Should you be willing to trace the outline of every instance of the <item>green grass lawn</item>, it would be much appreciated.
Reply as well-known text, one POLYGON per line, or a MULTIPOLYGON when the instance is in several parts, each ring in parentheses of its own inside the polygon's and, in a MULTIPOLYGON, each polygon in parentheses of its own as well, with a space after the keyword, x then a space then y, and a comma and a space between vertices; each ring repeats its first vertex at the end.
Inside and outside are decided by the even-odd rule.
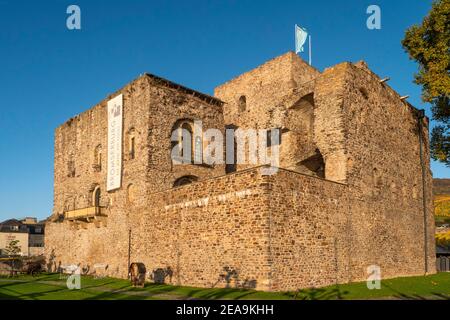
POLYGON ((127 280, 108 278, 97 279, 87 276, 83 276, 81 282, 81 290, 70 290, 65 286, 66 280, 60 278, 59 274, 44 274, 36 277, 26 276, 21 276, 13 278, 0 278, 0 299, 64 300, 73 300, 88 299, 102 300, 117 299, 121 300, 164 299, 255 299, 259 300, 270 299, 316 299, 320 300, 327 299, 450 299, 450 273, 440 273, 435 275, 416 277, 399 278, 382 281, 380 290, 368 290, 365 282, 334 286, 317 289, 309 289, 296 292, 274 293, 234 289, 208 289, 151 284, 146 284, 145 288, 133 288, 127 280))

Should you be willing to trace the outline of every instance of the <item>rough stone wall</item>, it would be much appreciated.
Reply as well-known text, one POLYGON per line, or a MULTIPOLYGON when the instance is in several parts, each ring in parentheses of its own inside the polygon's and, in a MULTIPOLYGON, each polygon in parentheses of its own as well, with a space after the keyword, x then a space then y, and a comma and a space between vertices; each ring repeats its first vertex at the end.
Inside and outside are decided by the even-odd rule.
POLYGON ((345 224, 349 209, 349 194, 347 185, 337 183, 281 169, 277 174, 268 178, 270 194, 269 200, 270 224, 270 232, 271 290, 276 291, 325 286, 343 282, 342 278, 348 271, 348 249, 346 235, 340 232, 340 227, 345 224))
POLYGON ((163 274, 165 283, 206 287, 243 287, 270 290, 268 279, 269 268, 268 255, 268 208, 267 177, 262 177, 258 168, 212 179, 208 179, 189 185, 151 194, 148 199, 149 203, 147 207, 133 211, 127 229, 125 221, 119 222, 114 215, 108 218, 108 226, 99 228, 90 223, 83 228, 77 228, 69 221, 48 224, 46 242, 50 245, 46 247, 48 259, 52 254, 52 263, 54 270, 58 265, 79 264, 93 272, 95 264, 108 264, 108 270, 97 270, 97 274, 123 278, 127 277, 128 249, 128 228, 131 229, 131 262, 144 262, 152 281, 158 281, 157 277, 163 274), (166 272, 172 270, 170 276, 166 272))
POLYGON ((44 247, 30 247, 28 248, 29 250, 29 256, 39 256, 44 255, 45 252, 44 247))
POLYGON ((177 120, 188 119, 192 121, 201 120, 203 132, 209 129, 219 129, 223 136, 225 127, 224 123, 222 106, 218 105, 211 105, 197 98, 185 94, 174 89, 169 89, 152 82, 150 89, 150 147, 149 152, 150 158, 146 178, 148 182, 148 188, 150 192, 154 192, 171 188, 175 180, 183 176, 190 175, 202 178, 209 178, 214 176, 223 175, 225 171, 223 164, 216 164, 211 166, 205 165, 185 165, 173 164, 171 158, 171 139, 172 129, 177 120))
POLYGON ((320 74, 318 71, 307 64, 291 51, 267 62, 260 66, 233 79, 215 88, 215 96, 225 102, 224 110, 225 122, 234 124, 240 127, 244 127, 254 128, 256 123, 263 126, 274 121, 269 110, 274 109, 286 96, 290 95, 297 89, 302 87, 320 74), (246 110, 239 111, 239 99, 242 95, 246 97, 246 110))
POLYGON ((205 166, 193 165, 172 165, 171 157, 171 130, 176 121, 180 119, 202 120, 204 129, 213 128, 224 129, 221 106, 210 105, 204 101, 156 83, 151 77, 143 76, 112 95, 91 109, 75 117, 55 130, 55 170, 54 185, 55 189, 54 214, 61 213, 68 209, 88 207, 92 205, 92 193, 96 186, 101 186, 102 194, 101 204, 105 206, 126 204, 122 196, 130 185, 134 185, 136 192, 135 199, 141 199, 141 205, 146 203, 146 194, 171 187, 176 178, 185 175, 192 175, 204 178, 224 174, 224 165, 205 166), (124 94, 123 153, 123 165, 122 186, 120 190, 106 193, 104 186, 106 182, 107 152, 107 101, 120 93, 124 94), (101 145, 102 155, 101 171, 95 168, 95 148, 101 145), (135 139, 136 151, 133 159, 129 154, 129 136, 132 132, 135 139))
MULTIPOLYGON (((346 128, 347 172, 347 182, 360 210, 353 217, 355 226, 352 232, 356 255, 353 263, 360 266, 368 261, 382 261, 385 277, 404 275, 423 274, 425 271, 424 240, 424 212, 422 190, 422 171, 420 159, 417 111, 406 102, 400 100, 400 96, 386 84, 380 84, 380 78, 370 71, 363 62, 354 65, 348 64, 346 68, 346 82, 343 107, 346 128)), ((428 128, 427 119, 422 120, 424 141, 423 146, 426 186, 425 185, 427 226, 428 272, 435 273, 435 257, 434 224, 432 197, 432 178, 430 167, 428 128)), ((354 278, 361 278, 362 274, 353 274, 354 278)))
MULTIPOLYGON (((149 80, 145 77, 140 77, 98 104, 91 109, 75 117, 55 130, 55 151, 54 216, 62 214, 66 211, 94 206, 93 193, 96 187, 100 187, 101 193, 100 203, 108 217, 100 223, 74 223, 67 221, 60 223, 48 223, 46 227, 45 252, 53 271, 61 264, 81 264, 85 267, 109 262, 111 252, 119 256, 127 256, 127 233, 130 213, 147 204, 145 196, 147 192, 146 170, 149 160, 148 144, 150 95, 149 88, 149 80), (106 192, 107 157, 107 101, 119 94, 123 94, 123 141, 122 188, 111 192, 106 192), (128 137, 130 132, 134 132, 136 149, 134 159, 128 153, 128 137), (136 202, 130 203, 128 193, 130 184, 134 186, 136 202), (95 151, 100 145, 101 151, 101 167, 97 166, 95 151)), ((123 277, 127 276, 127 262, 112 264, 107 274, 123 277)))
MULTIPOLYGON (((263 290, 291 290, 367 279, 367 266, 380 265, 383 278, 423 274, 425 269, 422 187, 416 112, 363 64, 344 63, 328 69, 321 74, 306 65, 291 52, 217 88, 215 94, 227 104, 208 102, 206 97, 160 81, 151 75, 141 77, 90 110, 71 120, 55 131, 55 215, 68 210, 92 205, 92 192, 95 185, 106 185, 106 148, 103 148, 102 171, 94 169, 94 151, 98 143, 106 147, 106 102, 120 92, 124 94, 124 159, 122 188, 111 193, 103 191, 102 204, 107 206, 108 218, 101 224, 77 224, 66 221, 61 223, 49 222, 46 227, 46 253, 56 267, 59 263, 92 266, 97 263, 109 264, 105 274, 126 278, 129 246, 128 230, 132 230, 131 261, 144 262, 151 275, 172 284, 208 287, 248 287, 263 290), (204 129, 211 128, 223 129, 225 124, 234 124, 243 128, 283 128, 281 166, 314 175, 305 163, 319 150, 325 161, 325 180, 282 169, 274 176, 265 176, 256 168, 224 176, 224 166, 173 165, 170 156, 170 136, 173 125, 179 119, 202 120, 204 129), (200 181, 191 185, 171 189, 175 180, 184 175, 197 176, 200 181), (136 137, 137 154, 133 160, 127 154, 127 135, 131 131, 136 137), (244 94, 247 98, 247 109, 239 112, 237 99, 244 94), (130 185, 133 185, 133 201, 130 200, 130 185)), ((432 205, 427 123, 425 119, 424 126, 425 147, 428 272, 435 273, 432 205)))
MULTIPOLYGON (((56 271, 59 266, 70 265, 79 265, 83 268, 88 268, 90 273, 94 272, 96 264, 109 266, 106 270, 97 270, 97 274, 105 275, 122 278, 127 278, 128 272, 128 220, 125 213, 121 215, 119 210, 113 210, 115 214, 108 216, 108 221, 99 227, 92 223, 88 223, 82 227, 77 226, 73 223, 66 221, 58 223, 54 222, 47 223, 45 243, 45 254, 47 259, 47 263, 50 271, 56 271)), ((135 210, 132 214, 139 214, 135 210)))
POLYGON ((93 192, 98 185, 101 190, 100 204, 108 217, 100 223, 73 223, 66 221, 62 223, 49 223, 45 240, 47 257, 54 256, 52 263, 54 269, 59 263, 92 265, 98 263, 106 263, 112 265, 107 274, 123 277, 127 275, 127 258, 111 258, 111 252, 120 257, 128 257, 128 231, 132 222, 151 203, 148 194, 172 187, 175 180, 181 176, 193 175, 201 179, 224 174, 224 166, 173 165, 170 159, 171 149, 171 127, 179 119, 203 120, 203 129, 224 127, 221 106, 216 104, 212 105, 198 97, 172 88, 175 84, 160 83, 152 76, 144 75, 110 96, 91 109, 75 117, 56 129, 55 138, 54 217, 70 210, 79 209, 93 206, 93 192), (123 147, 122 188, 111 192, 106 192, 107 146, 107 101, 121 93, 124 95, 123 110, 123 147), (136 148, 134 158, 129 153, 129 136, 134 135, 136 148), (101 145, 101 170, 97 165, 95 149, 101 145))
POLYGON ((93 206, 92 194, 96 186, 101 186, 101 198, 100 205, 105 206, 124 206, 126 187, 131 183, 135 183, 138 190, 145 194, 147 186, 145 172, 142 168, 146 168, 149 161, 148 144, 149 118, 149 87, 147 78, 140 78, 109 97, 91 109, 71 119, 55 130, 55 141, 54 214, 60 214, 68 210, 78 209, 93 206), (123 144, 122 148, 124 153, 123 162, 122 188, 112 192, 106 193, 107 157, 107 103, 109 99, 115 97, 122 92, 124 101, 123 144), (128 148, 127 139, 128 134, 133 127, 136 132, 136 156, 131 160, 127 152, 128 148), (102 151, 101 160, 101 169, 96 167, 95 150, 99 145, 102 151))
MULTIPOLYGON (((304 109, 308 109, 299 102, 306 95, 313 92, 314 79, 320 75, 319 71, 310 66, 291 51, 267 62, 260 66, 233 79, 215 88, 215 96, 225 102, 224 109, 224 120, 226 124, 232 124, 243 129, 264 129, 279 128, 283 129, 280 152, 280 167, 301 169, 296 164, 314 154, 315 148, 309 126, 312 126, 313 120, 304 109), (240 107, 240 97, 245 97, 245 109, 240 107)), ((242 163, 237 169, 241 170, 251 166, 242 163)))
POLYGON ((150 195, 151 204, 133 228, 132 247, 132 260, 143 262, 152 275, 165 270, 171 270, 173 275, 165 277, 165 282, 180 285, 190 285, 204 287, 243 287, 269 290, 268 277, 269 268, 268 255, 268 222, 266 178, 261 176, 259 169, 252 169, 213 179, 208 179, 200 182, 150 195))
POLYGON ((314 91, 315 109, 314 114, 315 118, 314 125, 314 140, 325 160, 325 176, 327 179, 339 182, 346 182, 347 175, 346 154, 345 146, 346 140, 345 123, 343 118, 342 105, 344 96, 345 74, 345 68, 346 64, 341 64, 336 66, 326 69, 316 81, 314 91))
MULTIPOLYGON (((385 84, 361 62, 355 65, 348 63, 341 64, 326 70, 317 80, 315 95, 316 111, 315 140, 325 158, 326 178, 347 183, 352 199, 351 222, 345 232, 353 235, 350 240, 352 253, 350 280, 364 279, 365 275, 364 267, 369 260, 380 265, 385 277, 425 273, 422 179, 419 149, 418 124, 416 112, 409 104, 400 100, 400 96, 385 84)), ((428 131, 426 119, 423 123, 424 129, 424 154, 426 173, 426 201, 428 264, 428 272, 435 273, 434 222, 431 199, 431 173, 429 169, 428 131)))

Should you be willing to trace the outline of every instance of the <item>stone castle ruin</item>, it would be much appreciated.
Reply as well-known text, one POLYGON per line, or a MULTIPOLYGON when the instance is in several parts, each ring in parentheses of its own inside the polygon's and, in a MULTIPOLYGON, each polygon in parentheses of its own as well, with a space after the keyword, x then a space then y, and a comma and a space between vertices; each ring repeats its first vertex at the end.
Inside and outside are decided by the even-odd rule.
MULTIPOLYGON (((251 288, 270 291, 281 291, 367 280, 369 266, 379 266, 382 278, 435 273, 434 225, 428 139, 428 119, 402 98, 362 62, 337 64, 320 72, 307 64, 291 51, 215 88, 214 97, 190 89, 150 74, 144 74, 89 110, 71 119, 55 130, 54 211, 46 227, 46 254, 53 269, 61 265, 79 265, 89 274, 97 264, 108 265, 103 271, 105 275, 127 278, 129 263, 144 263, 150 281, 189 286, 251 288), (235 163, 199 164, 175 164, 171 154, 173 148, 172 133, 181 127, 195 135, 193 122, 201 119, 203 130, 218 129, 225 135, 226 128, 258 129, 277 128, 281 132, 278 172, 266 175, 259 165, 235 163), (108 168, 108 102, 119 96, 123 96, 123 121, 120 139, 120 186, 113 190, 107 190, 108 168)), ((198 152, 205 142, 194 140, 192 153, 198 152)))

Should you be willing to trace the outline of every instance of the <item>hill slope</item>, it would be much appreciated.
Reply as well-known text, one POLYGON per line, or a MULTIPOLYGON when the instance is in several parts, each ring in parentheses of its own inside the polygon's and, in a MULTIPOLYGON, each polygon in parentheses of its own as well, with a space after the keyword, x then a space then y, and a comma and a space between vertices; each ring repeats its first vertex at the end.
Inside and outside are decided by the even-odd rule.
POLYGON ((433 191, 434 195, 435 213, 436 216, 446 217, 450 217, 450 179, 433 179, 433 191))

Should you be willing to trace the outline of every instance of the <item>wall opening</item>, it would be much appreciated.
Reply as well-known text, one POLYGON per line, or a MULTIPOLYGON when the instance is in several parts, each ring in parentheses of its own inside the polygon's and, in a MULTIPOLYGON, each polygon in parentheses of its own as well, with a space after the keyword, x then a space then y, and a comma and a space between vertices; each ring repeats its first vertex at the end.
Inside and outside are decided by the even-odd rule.
POLYGON ((362 87, 359 87, 358 89, 361 94, 364 98, 365 99, 367 100, 369 98, 369 94, 366 88, 362 87))
POLYGON ((75 161, 73 160, 73 156, 71 155, 67 163, 67 172, 68 170, 67 176, 70 177, 75 177, 76 173, 75 165, 75 161))
POLYGON ((313 109, 315 105, 314 98, 314 93, 311 93, 306 95, 301 98, 293 105, 289 108, 292 109, 297 110, 306 108, 307 109, 313 109))
POLYGON ((240 96, 240 97, 238 101, 238 110, 239 112, 243 112, 246 111, 247 105, 246 97, 247 96, 244 95, 240 96))
POLYGON ((134 185, 133 184, 129 184, 127 188, 127 199, 129 203, 134 203, 136 199, 136 189, 134 185))
POLYGON ((237 171, 237 143, 234 134, 238 128, 237 126, 233 125, 226 125, 225 128, 225 132, 230 129, 229 134, 230 135, 226 134, 226 161, 225 170, 226 174, 229 174, 237 171), (232 135, 230 134, 233 133, 232 135))
MULTIPOLYGON (((281 142, 283 131, 281 128, 274 128, 276 129, 271 129, 267 130, 266 134, 267 134, 266 142, 266 146, 269 147, 280 145, 281 145, 282 141, 281 142), (272 139, 272 133, 274 133, 275 140, 272 139)), ((289 129, 284 129, 284 132, 287 132, 285 131, 289 129)))
POLYGON ((102 147, 99 143, 99 145, 97 145, 94 151, 94 160, 93 167, 95 171, 101 171, 102 165, 102 147))
POLYGON ((186 164, 191 164, 195 158, 196 163, 202 162, 203 141, 201 136, 195 136, 195 130, 194 121, 187 119, 181 119, 176 122, 172 128, 171 135, 171 156, 172 160, 186 164))
POLYGON ((307 169, 308 170, 313 174, 318 177, 323 178, 325 178, 325 162, 323 157, 319 149, 316 149, 314 155, 304 160, 299 163, 300 166, 307 169))
POLYGON ((128 159, 130 160, 135 159, 136 151, 135 153, 136 145, 136 135, 135 130, 136 129, 132 128, 128 131, 128 159))
POLYGON ((183 176, 174 181, 173 187, 179 187, 185 185, 191 184, 192 183, 198 181, 198 177, 190 175, 186 176, 183 176))
POLYGON ((92 197, 92 202, 94 207, 100 207, 101 194, 101 190, 99 186, 96 186, 93 192, 92 197))

